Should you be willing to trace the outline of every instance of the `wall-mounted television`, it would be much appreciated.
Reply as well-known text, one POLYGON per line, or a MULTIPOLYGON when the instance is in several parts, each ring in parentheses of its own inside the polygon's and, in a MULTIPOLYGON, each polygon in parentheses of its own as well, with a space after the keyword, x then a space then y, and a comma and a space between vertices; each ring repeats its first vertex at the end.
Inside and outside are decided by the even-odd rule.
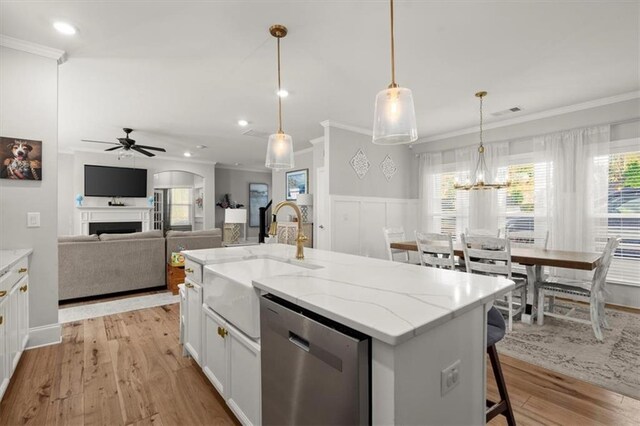
POLYGON ((84 170, 84 196, 107 197, 138 197, 143 198, 147 196, 147 169, 142 169, 113 167, 92 165, 85 165, 84 170))

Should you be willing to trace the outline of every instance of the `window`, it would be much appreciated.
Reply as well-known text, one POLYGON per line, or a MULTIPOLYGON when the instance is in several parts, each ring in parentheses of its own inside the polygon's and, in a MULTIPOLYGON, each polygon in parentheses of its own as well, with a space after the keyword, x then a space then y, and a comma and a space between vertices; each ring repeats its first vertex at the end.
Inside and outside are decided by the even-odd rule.
POLYGON ((171 188, 169 190, 170 226, 187 226, 191 225, 191 208, 192 190, 189 188, 171 188))
POLYGON ((606 233, 599 235, 598 241, 603 247, 607 237, 618 236, 622 238, 621 243, 615 253, 608 276, 608 281, 613 281, 638 284, 638 276, 640 276, 640 151, 628 151, 608 155, 609 169, 607 208, 607 226, 606 233))

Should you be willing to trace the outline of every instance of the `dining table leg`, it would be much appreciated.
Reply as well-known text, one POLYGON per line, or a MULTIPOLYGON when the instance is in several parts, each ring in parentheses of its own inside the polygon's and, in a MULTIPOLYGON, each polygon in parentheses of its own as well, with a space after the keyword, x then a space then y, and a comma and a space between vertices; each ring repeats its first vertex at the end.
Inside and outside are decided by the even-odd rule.
POLYGON ((527 324, 533 324, 537 313, 536 308, 537 295, 535 283, 540 279, 542 272, 542 267, 539 265, 526 265, 527 279, 527 287, 526 304, 525 309, 521 316, 521 321, 527 324))

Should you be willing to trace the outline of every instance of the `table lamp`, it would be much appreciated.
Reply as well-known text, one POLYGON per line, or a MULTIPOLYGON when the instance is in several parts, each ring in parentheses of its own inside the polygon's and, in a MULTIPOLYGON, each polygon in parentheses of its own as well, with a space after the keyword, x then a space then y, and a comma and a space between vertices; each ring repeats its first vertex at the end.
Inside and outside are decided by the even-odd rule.
POLYGON ((244 237, 246 241, 246 220, 247 218, 246 209, 225 209, 225 224, 234 224, 231 233, 231 238, 228 240, 233 243, 237 243, 240 236, 240 224, 244 224, 244 237))
POLYGON ((300 207, 302 215, 302 221, 305 223, 309 222, 308 217, 308 207, 313 205, 313 198, 312 194, 298 194, 296 201, 297 205, 300 207))

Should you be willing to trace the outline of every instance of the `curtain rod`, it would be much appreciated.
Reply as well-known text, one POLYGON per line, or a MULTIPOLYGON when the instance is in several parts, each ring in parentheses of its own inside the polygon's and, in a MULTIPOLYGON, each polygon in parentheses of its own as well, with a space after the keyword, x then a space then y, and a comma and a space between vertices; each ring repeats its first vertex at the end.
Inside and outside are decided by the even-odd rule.
MULTIPOLYGON (((517 142, 554 133, 560 132, 564 132, 592 127, 607 126, 613 126, 632 123, 635 122, 640 122, 640 117, 635 117, 629 119, 621 120, 613 122, 607 122, 593 125, 577 127, 566 129, 561 130, 553 132, 548 132, 519 137, 513 139, 509 139, 493 140, 485 143, 485 145, 494 143, 513 142, 517 142)), ((447 149, 439 151, 425 151, 420 153, 416 153, 415 156, 416 158, 423 154, 431 152, 441 152, 454 151, 455 149, 468 148, 478 144, 474 143, 472 144, 466 145, 455 148, 447 149)))

